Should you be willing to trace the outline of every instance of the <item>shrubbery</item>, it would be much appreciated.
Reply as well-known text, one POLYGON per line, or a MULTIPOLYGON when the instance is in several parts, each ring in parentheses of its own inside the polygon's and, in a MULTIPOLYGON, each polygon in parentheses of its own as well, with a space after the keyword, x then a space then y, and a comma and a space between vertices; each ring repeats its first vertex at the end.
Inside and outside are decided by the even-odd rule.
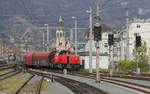
POLYGON ((136 71, 136 62, 134 61, 119 61, 118 63, 118 67, 120 72, 132 72, 136 71))
MULTIPOLYGON (((118 63, 118 67, 120 72, 136 72, 136 62, 134 61, 119 61, 118 63)), ((148 64, 143 62, 139 62, 138 65, 140 69, 141 72, 147 72, 148 70, 148 64)))
MULTIPOLYGON (((107 69, 103 69, 99 68, 99 71, 102 72, 109 72, 109 70, 107 69)), ((88 72, 89 72, 89 69, 81 69, 81 71, 88 72)), ((96 72, 96 69, 92 69, 93 72, 96 72)))

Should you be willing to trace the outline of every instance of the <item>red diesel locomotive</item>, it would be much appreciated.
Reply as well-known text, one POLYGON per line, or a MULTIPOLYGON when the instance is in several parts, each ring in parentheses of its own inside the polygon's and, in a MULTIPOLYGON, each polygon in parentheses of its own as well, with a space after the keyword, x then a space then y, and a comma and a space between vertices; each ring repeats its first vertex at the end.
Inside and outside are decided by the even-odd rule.
POLYGON ((62 69, 66 68, 71 70, 76 69, 80 69, 81 66, 80 57, 79 55, 73 55, 68 51, 62 51, 58 52, 54 51, 49 51, 47 52, 37 52, 27 53, 24 55, 25 65, 28 67, 32 66, 37 67, 49 67, 55 69, 62 69))

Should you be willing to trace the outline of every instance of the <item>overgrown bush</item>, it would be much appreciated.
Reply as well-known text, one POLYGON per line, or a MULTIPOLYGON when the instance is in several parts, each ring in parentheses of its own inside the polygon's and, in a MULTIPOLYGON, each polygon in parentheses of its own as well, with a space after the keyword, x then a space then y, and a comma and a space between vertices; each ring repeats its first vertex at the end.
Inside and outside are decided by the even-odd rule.
POLYGON ((119 61, 118 63, 118 67, 120 72, 135 72, 136 70, 136 62, 134 61, 119 61))
MULTIPOLYGON (((134 61, 119 61, 118 63, 118 67, 120 72, 136 72, 136 62, 134 61)), ((138 62, 138 65, 140 69, 140 72, 147 72, 148 70, 148 64, 143 62, 138 62)))
POLYGON ((149 68, 149 65, 145 62, 139 62, 138 65, 140 69, 141 72, 148 72, 149 68))

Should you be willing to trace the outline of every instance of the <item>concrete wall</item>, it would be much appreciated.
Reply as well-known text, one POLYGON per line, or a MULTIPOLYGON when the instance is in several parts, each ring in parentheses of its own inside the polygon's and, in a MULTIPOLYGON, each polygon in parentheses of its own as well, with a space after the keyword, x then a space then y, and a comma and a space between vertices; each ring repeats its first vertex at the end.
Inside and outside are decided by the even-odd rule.
MULTIPOLYGON (((109 64, 109 60, 108 56, 100 56, 99 60, 100 58, 99 67, 103 69, 108 69, 109 64)), ((85 61, 85 66, 84 67, 85 69, 89 69, 89 56, 82 56, 82 59, 86 60, 85 61)), ((92 68, 95 69, 96 67, 96 56, 93 56, 92 59, 92 68)))

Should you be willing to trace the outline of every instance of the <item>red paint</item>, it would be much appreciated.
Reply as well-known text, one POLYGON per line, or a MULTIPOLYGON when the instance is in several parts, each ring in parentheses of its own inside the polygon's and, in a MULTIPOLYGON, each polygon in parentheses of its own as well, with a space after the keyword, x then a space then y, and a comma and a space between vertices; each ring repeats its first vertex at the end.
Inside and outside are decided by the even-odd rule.
POLYGON ((68 52, 67 52, 64 54, 59 55, 59 53, 52 51, 54 52, 40 52, 26 53, 24 56, 26 66, 27 65, 36 65, 34 66, 40 65, 40 63, 44 61, 45 63, 46 61, 46 65, 49 65, 50 63, 55 65, 56 64, 68 64, 66 63, 73 64, 80 64, 80 56, 78 55, 72 55, 68 52), (69 56, 69 62, 67 62, 67 56, 69 56))

